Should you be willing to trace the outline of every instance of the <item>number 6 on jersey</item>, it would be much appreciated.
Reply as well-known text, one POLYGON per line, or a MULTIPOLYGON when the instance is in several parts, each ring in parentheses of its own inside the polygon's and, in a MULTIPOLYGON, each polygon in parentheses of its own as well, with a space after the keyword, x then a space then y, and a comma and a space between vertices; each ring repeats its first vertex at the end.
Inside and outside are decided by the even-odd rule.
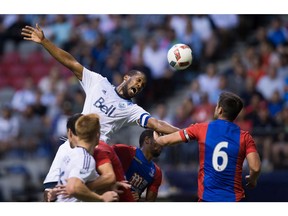
POLYGON ((228 148, 228 142, 223 141, 223 142, 218 143, 215 148, 213 152, 212 162, 213 166, 214 169, 219 172, 223 171, 226 167, 228 163, 228 156, 226 152, 220 149, 224 148, 228 148), (218 162, 218 159, 219 157, 222 158, 222 162, 221 166, 218 162))

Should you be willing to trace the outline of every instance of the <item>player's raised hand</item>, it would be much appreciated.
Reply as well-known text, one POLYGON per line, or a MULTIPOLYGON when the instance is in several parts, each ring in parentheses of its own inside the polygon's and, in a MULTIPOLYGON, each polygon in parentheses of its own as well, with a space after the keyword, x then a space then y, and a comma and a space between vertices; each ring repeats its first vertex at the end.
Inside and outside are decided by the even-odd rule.
POLYGON ((160 135, 158 132, 154 131, 153 133, 153 137, 156 141, 157 139, 160 135))
POLYGON ((22 29, 21 35, 25 36, 24 37, 24 40, 28 40, 33 41, 37 43, 41 43, 45 38, 43 31, 39 26, 40 25, 36 24, 36 28, 34 28, 30 26, 26 26, 23 28, 22 29))

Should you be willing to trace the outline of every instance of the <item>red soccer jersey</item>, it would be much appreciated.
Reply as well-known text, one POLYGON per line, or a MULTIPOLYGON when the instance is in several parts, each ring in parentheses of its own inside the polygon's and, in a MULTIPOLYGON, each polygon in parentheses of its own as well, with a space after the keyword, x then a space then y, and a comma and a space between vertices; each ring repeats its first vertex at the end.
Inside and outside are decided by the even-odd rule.
MULTIPOLYGON (((99 141, 98 147, 95 148, 94 153, 94 158, 96 162, 96 169, 100 166, 106 163, 111 163, 116 177, 116 181, 121 181, 126 180, 124 172, 120 161, 114 150, 111 146, 106 143, 102 141, 99 141)), ((119 201, 126 202, 130 202, 134 201, 134 199, 130 191, 131 190, 124 190, 124 193, 119 195, 120 198, 119 201)))
POLYGON ((251 136, 248 132, 242 130, 234 123, 223 120, 217 120, 209 123, 201 123, 190 125, 187 129, 179 131, 182 140, 186 142, 189 139, 198 141, 199 147, 199 167, 200 165, 198 176, 198 195, 201 200, 208 201, 239 201, 245 197, 242 185, 242 167, 246 155, 252 152, 257 152, 255 143, 251 136))

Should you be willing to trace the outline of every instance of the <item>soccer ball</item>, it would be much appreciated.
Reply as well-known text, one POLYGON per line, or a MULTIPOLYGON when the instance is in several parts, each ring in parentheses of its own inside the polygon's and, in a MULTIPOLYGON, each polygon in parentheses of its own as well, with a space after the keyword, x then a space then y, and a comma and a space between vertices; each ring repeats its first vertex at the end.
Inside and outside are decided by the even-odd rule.
POLYGON ((167 54, 167 56, 168 62, 171 67, 176 70, 183 70, 189 67, 192 63, 192 59, 193 59, 192 55, 192 51, 190 47, 188 45, 184 44, 174 44, 169 50, 167 54))

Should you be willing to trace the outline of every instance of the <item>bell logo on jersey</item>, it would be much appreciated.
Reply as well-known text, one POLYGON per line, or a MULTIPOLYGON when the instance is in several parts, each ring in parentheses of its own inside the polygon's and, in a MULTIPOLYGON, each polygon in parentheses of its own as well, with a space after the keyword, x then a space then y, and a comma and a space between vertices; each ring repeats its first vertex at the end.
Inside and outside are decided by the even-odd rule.
POLYGON ((105 113, 105 114, 109 116, 107 117, 111 117, 112 114, 115 110, 117 108, 112 105, 109 107, 104 104, 105 102, 104 98, 100 97, 93 105, 98 108, 99 108, 101 112, 105 113))

